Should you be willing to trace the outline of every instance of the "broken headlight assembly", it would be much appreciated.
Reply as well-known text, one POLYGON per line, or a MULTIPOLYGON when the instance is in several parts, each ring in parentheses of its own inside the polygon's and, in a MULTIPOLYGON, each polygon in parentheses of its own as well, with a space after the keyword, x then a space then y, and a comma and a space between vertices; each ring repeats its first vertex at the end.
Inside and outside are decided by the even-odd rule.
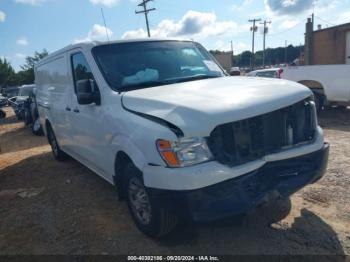
POLYGON ((209 149, 205 138, 182 138, 174 142, 170 141, 161 139, 157 140, 156 144, 158 151, 162 158, 167 164, 170 167, 184 167, 193 165, 209 161, 213 159, 213 157, 209 149))

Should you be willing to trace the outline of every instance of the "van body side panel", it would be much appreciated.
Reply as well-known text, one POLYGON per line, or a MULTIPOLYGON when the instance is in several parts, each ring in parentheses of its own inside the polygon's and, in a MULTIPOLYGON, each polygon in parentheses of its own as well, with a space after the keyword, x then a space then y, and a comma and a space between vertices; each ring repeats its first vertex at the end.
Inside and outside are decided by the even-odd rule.
POLYGON ((35 82, 37 90, 36 93, 36 98, 38 106, 38 110, 40 123, 41 125, 44 129, 45 134, 47 134, 46 125, 46 120, 50 118, 49 111, 50 111, 49 102, 49 92, 47 86, 49 82, 48 79, 48 67, 45 65, 41 65, 35 68, 35 82))
POLYGON ((69 81, 68 83, 69 73, 67 67, 66 54, 62 54, 43 64, 36 68, 36 80, 38 87, 38 98, 39 114, 41 117, 41 124, 45 125, 45 121, 48 120, 51 124, 59 143, 60 147, 64 150, 70 146, 72 142, 70 131, 71 129, 71 125, 67 118, 67 113, 66 109, 67 101, 70 101, 71 97, 71 91, 69 88, 69 81), (44 120, 42 116, 44 116, 44 120))

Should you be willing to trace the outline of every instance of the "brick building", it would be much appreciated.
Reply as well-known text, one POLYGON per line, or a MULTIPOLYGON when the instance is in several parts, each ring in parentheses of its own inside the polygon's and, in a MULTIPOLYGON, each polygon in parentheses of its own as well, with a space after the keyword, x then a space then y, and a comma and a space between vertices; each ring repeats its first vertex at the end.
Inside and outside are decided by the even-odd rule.
POLYGON ((340 25, 323 29, 319 26, 315 32, 313 29, 314 25, 312 19, 308 19, 306 26, 305 41, 305 46, 304 61, 305 65, 315 65, 338 64, 350 64, 350 23, 340 25))
POLYGON ((224 68, 228 73, 233 65, 233 56, 232 52, 223 52, 221 53, 215 53, 213 54, 216 59, 223 68, 224 68))

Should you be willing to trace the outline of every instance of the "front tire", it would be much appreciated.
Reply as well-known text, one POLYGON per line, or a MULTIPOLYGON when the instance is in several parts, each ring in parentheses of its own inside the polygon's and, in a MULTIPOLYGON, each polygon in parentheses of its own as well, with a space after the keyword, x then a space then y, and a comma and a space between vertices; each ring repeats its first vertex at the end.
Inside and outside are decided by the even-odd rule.
POLYGON ((68 158, 67 154, 63 152, 60 148, 59 144, 58 143, 55 135, 54 132, 51 127, 48 130, 48 139, 51 146, 52 152, 56 160, 61 161, 63 161, 67 159, 68 158))
POLYGON ((159 238, 168 234, 175 228, 178 223, 178 216, 158 203, 149 193, 149 190, 144 185, 141 172, 131 163, 129 163, 124 170, 125 180, 124 186, 129 209, 134 221, 140 231, 153 238, 159 238))

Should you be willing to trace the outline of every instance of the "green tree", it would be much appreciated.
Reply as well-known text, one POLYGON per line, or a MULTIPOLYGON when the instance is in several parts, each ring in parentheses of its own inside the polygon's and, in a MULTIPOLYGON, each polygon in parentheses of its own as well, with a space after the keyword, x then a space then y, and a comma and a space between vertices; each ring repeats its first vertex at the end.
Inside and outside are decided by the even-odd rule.
POLYGON ((40 52, 36 51, 34 54, 34 56, 27 56, 25 60, 25 64, 22 66, 21 67, 22 70, 25 71, 32 69, 34 69, 34 65, 39 61, 47 56, 48 56, 48 51, 45 49, 44 49, 40 52))
POLYGON ((10 82, 14 79, 15 75, 15 72, 13 68, 10 63, 5 59, 1 59, 0 57, 0 87, 4 87, 10 84, 9 82, 10 82))
POLYGON ((236 65, 242 67, 246 67, 250 65, 251 55, 252 53, 249 51, 244 51, 244 52, 238 55, 234 58, 235 64, 236 65))
POLYGON ((48 56, 48 51, 45 49, 44 49, 40 52, 36 51, 34 54, 34 56, 30 56, 26 57, 25 62, 25 64, 21 66, 21 69, 23 69, 19 72, 18 73, 20 84, 29 84, 34 83, 34 67, 36 63, 47 56, 48 56))
MULTIPOLYGON (((271 48, 267 48, 265 53, 266 57, 265 60, 267 65, 274 65, 283 63, 287 62, 288 63, 292 63, 295 59, 299 57, 303 50, 303 46, 299 47, 299 46, 295 47, 292 45, 287 46, 287 61, 285 61, 285 47, 271 48)), ((250 67, 251 53, 250 51, 245 51, 240 54, 234 56, 234 65, 241 67, 250 67)), ((255 64, 257 67, 262 66, 263 60, 263 52, 258 50, 255 54, 255 64)), ((221 52, 217 50, 212 51, 213 54, 221 52)))

